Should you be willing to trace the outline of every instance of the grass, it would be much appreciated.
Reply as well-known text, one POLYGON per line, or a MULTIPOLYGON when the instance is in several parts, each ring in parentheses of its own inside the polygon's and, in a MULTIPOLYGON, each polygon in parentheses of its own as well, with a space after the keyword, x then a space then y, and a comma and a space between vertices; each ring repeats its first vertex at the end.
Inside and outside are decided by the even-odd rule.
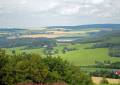
MULTIPOLYGON (((93 44, 78 44, 74 45, 69 45, 66 47, 76 48, 78 49, 74 51, 70 51, 64 54, 60 52, 59 54, 55 55, 56 56, 61 56, 61 58, 62 58, 69 61, 70 62, 78 66, 91 65, 95 63, 95 61, 99 61, 103 62, 105 60, 110 60, 112 62, 120 61, 120 58, 112 57, 111 58, 108 54, 108 49, 106 48, 102 48, 90 49, 86 49, 84 48, 89 47, 93 44)), ((65 46, 59 46, 56 48, 54 49, 59 49, 59 51, 65 46)))
MULTIPOLYGON (((103 48, 89 49, 85 49, 90 47, 93 45, 89 43, 87 44, 73 44, 75 45, 69 44, 63 44, 65 45, 61 44, 57 44, 59 45, 53 49, 57 49, 59 52, 58 54, 52 55, 56 57, 56 56, 60 56, 61 58, 70 62, 77 66, 81 66, 92 65, 96 62, 94 61, 100 61, 102 62, 106 60, 110 60, 112 62, 120 61, 120 58, 112 57, 111 58, 108 54, 108 48, 103 48), (72 48, 76 48, 77 50, 67 52, 63 54, 62 51, 62 49, 65 47, 72 48)), ((43 53, 43 48, 29 49, 25 49, 24 50, 25 46, 21 47, 19 47, 7 49, 8 53, 12 53, 12 50, 15 50, 17 54, 18 53, 24 52, 31 53, 37 53, 41 55, 45 55, 43 53)))
POLYGON ((43 55, 43 48, 30 49, 23 49, 26 47, 24 46, 20 47, 18 47, 6 49, 8 54, 12 54, 12 51, 15 50, 15 53, 18 54, 23 53, 21 52, 32 53, 36 53, 42 55, 43 55))

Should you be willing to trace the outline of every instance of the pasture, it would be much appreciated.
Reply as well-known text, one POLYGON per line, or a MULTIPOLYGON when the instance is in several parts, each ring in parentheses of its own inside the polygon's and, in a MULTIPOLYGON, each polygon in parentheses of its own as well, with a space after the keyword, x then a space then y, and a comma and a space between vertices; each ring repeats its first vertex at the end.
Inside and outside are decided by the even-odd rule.
MULTIPOLYGON (((61 53, 61 51, 57 54, 54 56, 61 56, 62 59, 63 57, 63 59, 68 61, 72 63, 77 66, 82 66, 91 65, 95 64, 95 61, 101 61, 102 62, 106 60, 110 60, 112 62, 120 61, 120 58, 112 57, 111 58, 108 54, 108 48, 99 48, 93 49, 89 48, 93 45, 89 43, 87 44, 77 44, 73 45, 69 44, 65 46, 71 48, 76 48, 76 50, 67 52, 65 53, 61 53)), ((59 46, 54 49, 62 50, 64 46, 59 46)))
MULTIPOLYGON (((110 57, 108 54, 108 48, 94 48, 96 49, 89 48, 93 45, 90 43, 86 43, 88 44, 58 44, 56 48, 55 46, 53 50, 58 50, 58 53, 56 54, 51 55, 54 57, 58 57, 58 56, 65 60, 70 61, 68 62, 72 63, 77 66, 84 66, 91 65, 95 64, 95 61, 105 62, 103 61, 108 60, 112 62, 120 61, 120 58, 114 57, 110 57), (62 51, 64 47, 73 48, 77 49, 76 50, 70 51, 68 51, 64 53, 62 51)), ((44 52, 43 54, 44 48, 27 49, 23 49, 26 47, 22 46, 24 47, 19 47, 7 49, 8 53, 12 53, 12 50, 15 50, 17 54, 18 53, 24 52, 29 53, 37 53, 43 56, 44 56, 44 52)))

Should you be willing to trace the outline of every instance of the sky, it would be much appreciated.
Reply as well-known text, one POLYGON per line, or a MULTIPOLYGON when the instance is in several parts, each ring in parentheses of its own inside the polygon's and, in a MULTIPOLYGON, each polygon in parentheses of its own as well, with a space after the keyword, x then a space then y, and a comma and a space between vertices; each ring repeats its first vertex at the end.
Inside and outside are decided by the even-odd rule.
POLYGON ((73 25, 90 24, 95 24, 114 23, 120 23, 120 0, 0 0, 0 27, 32 27, 47 26, 66 25, 73 25))

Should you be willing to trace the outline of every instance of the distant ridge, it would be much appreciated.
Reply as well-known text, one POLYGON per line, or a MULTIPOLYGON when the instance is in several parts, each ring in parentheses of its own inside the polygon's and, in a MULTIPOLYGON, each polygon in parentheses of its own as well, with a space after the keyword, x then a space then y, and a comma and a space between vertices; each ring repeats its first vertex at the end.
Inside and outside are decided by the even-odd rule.
POLYGON ((25 30, 27 29, 15 28, 0 28, 1 33, 2 31, 6 32, 10 32, 21 31, 25 30))
MULTIPOLYGON (((111 28, 120 29, 120 24, 85 24, 87 25, 83 25, 69 26, 47 26, 43 28, 51 28, 49 29, 56 28, 65 28, 68 29, 66 28, 70 29, 74 29, 72 28, 77 29, 90 28, 111 28)), ((5 31, 18 30, 26 30, 28 29, 20 28, 0 28, 0 31, 5 31)))
POLYGON ((74 29, 80 28, 78 29, 82 28, 80 29, 85 28, 113 28, 120 29, 120 24, 87 24, 89 25, 84 25, 70 26, 50 26, 46 28, 69 28, 71 29, 76 28, 74 29))

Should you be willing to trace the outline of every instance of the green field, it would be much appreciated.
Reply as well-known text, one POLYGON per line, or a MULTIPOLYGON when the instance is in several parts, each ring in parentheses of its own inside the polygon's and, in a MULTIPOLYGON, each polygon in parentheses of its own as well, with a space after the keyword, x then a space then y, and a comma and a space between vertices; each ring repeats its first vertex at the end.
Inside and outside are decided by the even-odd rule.
MULTIPOLYGON (((95 63, 95 61, 99 61, 103 62, 105 60, 110 60, 112 62, 120 61, 120 58, 112 57, 111 58, 108 54, 108 48, 103 48, 89 49, 84 49, 90 47, 91 47, 92 44, 78 44, 74 45, 68 45, 68 47, 75 48, 76 48, 78 49, 74 51, 70 51, 64 54, 62 53, 56 54, 62 57, 63 59, 67 60, 72 63, 78 66, 91 65, 95 63)), ((59 46, 55 49, 57 49, 61 50, 63 47, 64 46, 59 46)))
MULTIPOLYGON (((120 61, 120 58, 114 57, 110 57, 108 54, 108 48, 101 48, 91 49, 88 47, 90 47, 93 45, 89 43, 87 44, 73 44, 75 45, 69 44, 58 44, 58 46, 53 49, 55 50, 57 49, 59 51, 58 54, 57 54, 52 55, 55 57, 60 56, 61 58, 70 62, 77 66, 82 66, 91 65, 95 64, 95 61, 100 61, 102 62, 106 60, 110 60, 112 62, 120 61), (73 51, 69 51, 65 53, 62 53, 62 50, 64 47, 75 48, 77 49, 73 51), (89 49, 85 49, 87 48, 89 48, 89 49)), ((26 47, 15 47, 17 48, 13 48, 7 49, 8 53, 12 53, 12 50, 15 50, 17 54, 18 53, 24 52, 29 53, 37 53, 43 56, 44 54, 43 55, 43 50, 44 48, 28 49, 23 49, 26 47)))
POLYGON ((21 52, 30 53, 35 53, 39 54, 43 56, 43 49, 42 48, 30 49, 25 49, 25 46, 21 46, 23 47, 18 47, 6 49, 6 50, 8 54, 12 54, 12 51, 15 50, 15 53, 18 54, 23 53, 21 52))

